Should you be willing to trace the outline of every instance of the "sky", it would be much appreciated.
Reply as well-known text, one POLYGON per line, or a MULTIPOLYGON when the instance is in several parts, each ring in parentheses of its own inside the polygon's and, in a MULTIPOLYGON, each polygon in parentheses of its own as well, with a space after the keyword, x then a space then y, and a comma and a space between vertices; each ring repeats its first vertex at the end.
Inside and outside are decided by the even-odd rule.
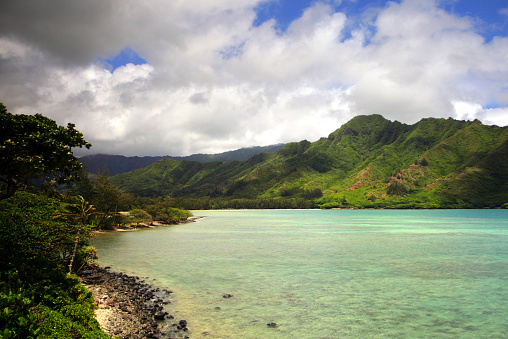
POLYGON ((229 0, 6 0, 0 5, 0 101, 14 114, 42 114, 62 125, 73 122, 92 146, 90 150, 73 150, 77 156, 101 153, 131 156, 158 155, 188 155, 198 153, 216 153, 247 147, 306 140, 313 141, 326 136, 357 115, 380 114, 389 120, 412 124, 429 117, 468 120, 478 119, 487 125, 508 126, 508 1, 504 0, 229 0))

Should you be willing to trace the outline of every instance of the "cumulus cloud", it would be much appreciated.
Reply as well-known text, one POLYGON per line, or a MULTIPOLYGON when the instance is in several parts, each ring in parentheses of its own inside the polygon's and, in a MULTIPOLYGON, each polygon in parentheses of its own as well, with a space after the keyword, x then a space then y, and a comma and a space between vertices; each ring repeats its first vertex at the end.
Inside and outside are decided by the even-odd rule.
POLYGON ((508 37, 497 37, 488 42, 478 33, 471 19, 450 14, 429 0, 407 0, 369 9, 363 16, 354 18, 336 10, 332 2, 315 2, 282 33, 273 19, 254 27, 255 8, 263 0, 161 1, 108 0, 77 2, 40 0, 8 2, 0 13, 0 99, 11 112, 29 114, 40 112, 62 124, 72 121, 93 145, 91 152, 133 155, 212 153, 248 146, 317 139, 330 133, 355 115, 379 113, 390 119, 413 123, 425 117, 479 118, 486 123, 506 125, 508 109, 508 65, 505 61, 508 50, 508 37), (128 64, 111 71, 95 60, 115 55, 128 46, 148 62, 141 65, 128 64))

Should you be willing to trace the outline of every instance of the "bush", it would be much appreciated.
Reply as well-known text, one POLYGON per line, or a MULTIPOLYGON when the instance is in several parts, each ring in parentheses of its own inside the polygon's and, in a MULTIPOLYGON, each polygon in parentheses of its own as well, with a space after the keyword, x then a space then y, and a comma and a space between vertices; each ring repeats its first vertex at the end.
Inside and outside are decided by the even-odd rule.
POLYGON ((407 188, 402 183, 398 181, 394 181, 388 186, 387 190, 387 194, 391 196, 395 195, 399 196, 403 196, 407 194, 409 192, 407 188))
POLYGON ((151 215, 153 219, 167 224, 172 224, 180 222, 185 220, 192 215, 189 211, 175 208, 175 200, 169 196, 164 198, 155 204, 146 207, 146 211, 151 215))
POLYGON ((149 213, 144 210, 140 209, 134 209, 128 212, 131 217, 130 222, 133 223, 151 223, 152 221, 152 217, 149 213))
MULTIPOLYGON (((76 226, 54 220, 55 212, 62 207, 59 202, 49 198, 28 193, 18 192, 12 197, 0 202, 0 243, 11 245, 0 247, 0 330, 0 338, 111 338, 100 329, 94 315, 95 304, 90 292, 81 285, 76 277, 65 275, 62 258, 66 258, 73 248, 76 231, 76 226)), ((79 252, 82 259, 94 254, 94 248, 86 247, 79 252)))

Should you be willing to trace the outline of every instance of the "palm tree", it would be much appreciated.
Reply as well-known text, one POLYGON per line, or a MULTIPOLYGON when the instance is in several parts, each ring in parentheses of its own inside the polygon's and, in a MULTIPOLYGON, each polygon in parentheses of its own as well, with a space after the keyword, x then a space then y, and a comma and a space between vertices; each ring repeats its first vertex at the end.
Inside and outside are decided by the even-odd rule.
POLYGON ((67 274, 70 275, 72 271, 72 267, 76 254, 80 235, 82 227, 85 223, 87 217, 95 213, 93 205, 90 204, 80 195, 76 197, 77 199, 77 203, 67 205, 67 208, 69 211, 61 215, 56 216, 55 218, 60 217, 67 217, 72 219, 77 220, 78 224, 77 233, 74 242, 74 246, 69 265, 68 266, 69 270, 67 274))

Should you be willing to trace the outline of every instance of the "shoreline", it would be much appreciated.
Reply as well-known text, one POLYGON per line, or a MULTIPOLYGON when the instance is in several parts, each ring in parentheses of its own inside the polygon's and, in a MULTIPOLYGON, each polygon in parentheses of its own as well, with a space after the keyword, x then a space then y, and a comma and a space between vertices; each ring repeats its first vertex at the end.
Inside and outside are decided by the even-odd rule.
POLYGON ((189 338, 187 334, 188 330, 187 321, 183 319, 176 319, 170 312, 176 312, 171 306, 170 295, 174 292, 167 290, 162 290, 147 283, 139 277, 110 271, 108 267, 98 267, 90 267, 78 275, 81 282, 92 294, 98 307, 95 312, 96 318, 104 332, 114 337, 127 339, 156 338, 189 338))
POLYGON ((167 223, 152 222, 149 224, 142 223, 138 224, 133 224, 126 226, 122 226, 114 229, 100 230, 93 230, 92 233, 97 234, 113 232, 123 232, 143 230, 153 229, 161 227, 173 226, 190 223, 202 218, 204 218, 200 216, 196 217, 192 216, 185 220, 169 224, 167 223))
MULTIPOLYGON (((177 310, 171 309, 169 297, 173 292, 165 289, 161 289, 145 282, 145 280, 136 276, 132 276, 119 272, 110 271, 110 267, 91 266, 77 274, 82 285, 92 294, 97 307, 95 311, 95 317, 104 332, 112 337, 124 339, 161 338, 190 338, 185 334, 188 332, 187 321, 183 319, 177 320, 169 311, 177 314, 177 310)), ((166 224, 155 222, 148 224, 134 224, 110 230, 98 230, 91 232, 96 234, 114 232, 127 232, 153 229, 165 226, 171 226, 189 223, 202 218, 193 216, 182 221, 171 224, 166 224)))

